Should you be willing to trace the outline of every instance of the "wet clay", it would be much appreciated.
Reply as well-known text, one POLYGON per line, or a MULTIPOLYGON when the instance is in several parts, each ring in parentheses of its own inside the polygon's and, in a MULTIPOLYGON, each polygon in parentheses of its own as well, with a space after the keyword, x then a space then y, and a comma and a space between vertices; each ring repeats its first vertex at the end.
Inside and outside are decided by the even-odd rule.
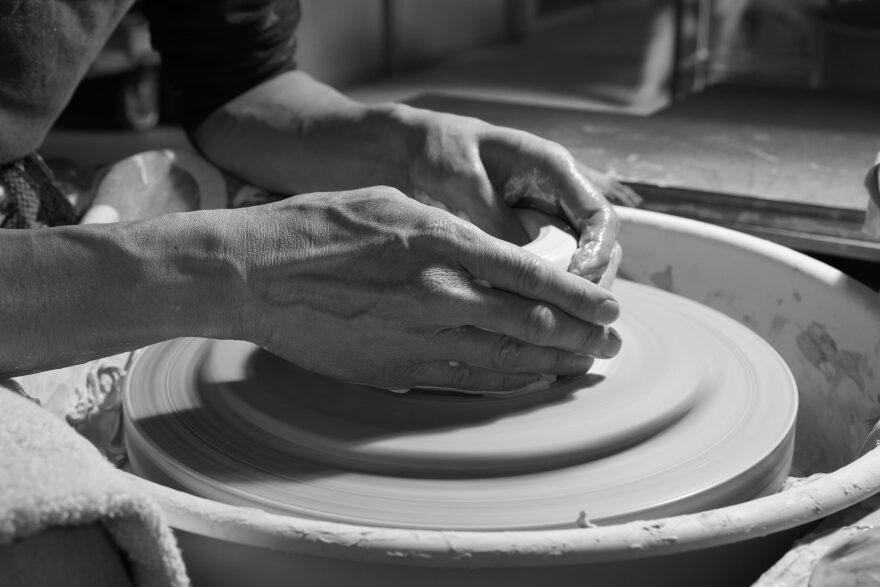
POLYGON ((623 311, 617 327, 626 343, 617 358, 598 362, 588 376, 557 382, 547 390, 506 399, 420 391, 402 395, 368 387, 342 384, 303 370, 245 342, 190 339, 172 341, 147 349, 133 371, 126 396, 130 455, 136 473, 217 501, 317 519, 386 527, 485 530, 577 527, 694 512, 747 500, 779 490, 790 465, 797 397, 794 381, 780 357, 749 329, 711 309, 676 295, 620 280, 614 289, 623 311))

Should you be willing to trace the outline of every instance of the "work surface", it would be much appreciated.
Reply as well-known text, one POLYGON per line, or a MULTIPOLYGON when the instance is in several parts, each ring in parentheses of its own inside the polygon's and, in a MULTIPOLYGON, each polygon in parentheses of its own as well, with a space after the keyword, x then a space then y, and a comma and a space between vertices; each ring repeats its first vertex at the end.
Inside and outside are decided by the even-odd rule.
POLYGON ((412 101, 412 105, 478 117, 493 123, 526 130, 566 145, 579 161, 633 185, 644 199, 644 208, 701 219, 750 232, 802 250, 868 260, 880 260, 880 245, 860 233, 867 197, 863 179, 880 151, 880 98, 793 90, 716 86, 647 117, 510 104, 428 94, 412 101))

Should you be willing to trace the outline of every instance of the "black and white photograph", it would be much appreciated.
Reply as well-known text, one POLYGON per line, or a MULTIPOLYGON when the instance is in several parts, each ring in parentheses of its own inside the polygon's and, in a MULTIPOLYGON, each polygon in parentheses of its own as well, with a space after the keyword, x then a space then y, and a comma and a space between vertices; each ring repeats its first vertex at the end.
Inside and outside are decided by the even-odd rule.
POLYGON ((880 587, 880 0, 0 0, 0 586, 11 587, 880 587))

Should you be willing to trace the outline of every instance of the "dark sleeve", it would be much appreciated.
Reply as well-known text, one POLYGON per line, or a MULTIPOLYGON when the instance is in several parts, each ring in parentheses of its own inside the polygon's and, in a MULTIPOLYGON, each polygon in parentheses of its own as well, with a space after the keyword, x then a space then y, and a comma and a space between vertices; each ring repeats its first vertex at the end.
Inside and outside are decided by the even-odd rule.
POLYGON ((171 83, 176 97, 182 124, 188 130, 193 130, 214 110, 245 91, 278 74, 296 67, 294 59, 295 41, 294 33, 300 17, 299 0, 144 0, 143 12, 149 20, 152 44, 161 56, 164 71, 171 83))

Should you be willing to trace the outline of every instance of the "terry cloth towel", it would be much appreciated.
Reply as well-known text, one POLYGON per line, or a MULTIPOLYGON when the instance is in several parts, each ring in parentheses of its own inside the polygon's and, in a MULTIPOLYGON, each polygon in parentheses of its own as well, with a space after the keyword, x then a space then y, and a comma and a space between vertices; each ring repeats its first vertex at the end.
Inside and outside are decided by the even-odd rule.
POLYGON ((869 194, 869 198, 866 212, 866 216, 863 227, 863 231, 876 239, 880 239, 880 154, 878 154, 877 162, 869 171, 865 180, 865 185, 869 194))
POLYGON ((38 154, 31 154, 17 161, 0 166, 0 227, 21 229, 74 224, 77 218, 72 205, 65 197, 59 184, 53 173, 38 154))
POLYGON ((14 384, 0 382, 0 582, 4 585, 109 585, 130 584, 146 587, 184 586, 189 584, 182 559, 173 535, 156 503, 138 489, 134 481, 115 468, 89 443, 63 421, 13 390, 14 384), (87 563, 65 565, 74 570, 59 583, 57 564, 72 552, 87 559, 87 563), (91 577, 74 576, 77 568, 92 573, 91 577))

